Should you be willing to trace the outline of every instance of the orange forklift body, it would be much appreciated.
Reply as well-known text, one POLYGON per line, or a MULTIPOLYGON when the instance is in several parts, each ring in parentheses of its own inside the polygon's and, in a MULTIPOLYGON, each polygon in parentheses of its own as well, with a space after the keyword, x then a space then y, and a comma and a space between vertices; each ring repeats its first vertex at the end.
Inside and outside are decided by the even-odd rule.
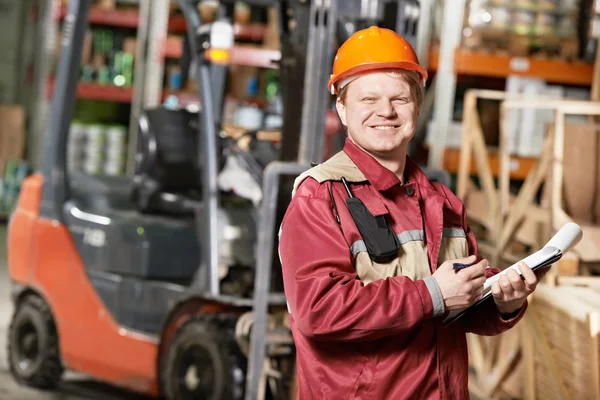
POLYGON ((151 337, 131 332, 117 324, 101 301, 86 275, 85 269, 66 227, 57 222, 39 217, 39 211, 43 179, 42 175, 36 174, 27 178, 23 184, 17 207, 10 222, 11 227, 8 238, 8 264, 11 281, 37 291, 49 304, 53 312, 60 342, 61 355, 65 367, 88 374, 104 381, 150 395, 158 395, 157 362, 159 343, 151 337), (28 252, 9 250, 22 248, 32 249, 28 252))

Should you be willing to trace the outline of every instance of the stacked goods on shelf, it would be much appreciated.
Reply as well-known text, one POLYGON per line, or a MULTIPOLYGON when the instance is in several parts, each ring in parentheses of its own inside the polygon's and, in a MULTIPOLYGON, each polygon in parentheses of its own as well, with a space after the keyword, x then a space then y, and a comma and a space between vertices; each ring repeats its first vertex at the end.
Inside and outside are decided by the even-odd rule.
POLYGON ((594 60, 597 47, 597 42, 600 37, 600 0, 582 0, 582 13, 583 17, 582 19, 583 23, 580 30, 581 40, 582 56, 586 61, 593 62, 594 60))
POLYGON ((26 125, 25 127, 26 120, 25 111, 22 106, 13 104, 0 104, 0 177, 3 173, 5 163, 9 161, 22 159, 25 149, 26 125))
POLYGON ((21 185, 29 173, 29 165, 24 161, 11 160, 6 162, 4 166, 4 175, 0 179, 0 219, 5 218, 12 213, 16 205, 21 185))
POLYGON ((102 173, 105 160, 105 152, 106 136, 104 126, 97 124, 90 124, 85 127, 85 136, 86 142, 85 146, 83 167, 86 173, 94 175, 98 175, 102 173))
POLYGON ((68 167, 70 171, 82 171, 88 174, 99 175, 122 176, 125 172, 127 144, 127 131, 126 127, 118 125, 105 125, 94 123, 83 123, 75 121, 71 124, 68 148, 68 167))
MULTIPOLYGON (((547 131, 547 126, 554 121, 554 114, 553 110, 525 108, 507 110, 507 130, 509 153, 525 157, 536 157, 540 154, 547 131)), ((526 98, 535 98, 541 96, 550 99, 563 99, 584 100, 589 99, 590 93, 589 89, 572 87, 560 85, 550 85, 542 79, 522 77, 512 75, 507 78, 505 91, 510 94, 521 94, 526 98)), ((585 123, 587 117, 575 116, 567 116, 567 123, 585 123)))
POLYGON ((130 87, 133 83, 133 64, 135 49, 135 38, 131 36, 127 37, 126 34, 117 30, 107 29, 91 29, 92 42, 93 44, 91 49, 87 49, 92 58, 85 60, 82 66, 82 73, 81 77, 82 81, 98 83, 102 85, 114 85, 120 87, 130 87))
POLYGON ((24 155, 25 143, 25 111, 23 107, 18 105, 13 105, 5 104, 0 106, 0 218, 5 218, 12 209, 22 181, 25 177, 27 172, 27 166, 22 160, 24 155))
POLYGON ((107 128, 106 133, 105 158, 104 169, 104 174, 112 176, 119 176, 124 174, 125 170, 127 151, 127 130, 125 126, 112 125, 107 128))
MULTIPOLYGON (((130 1, 116 0, 95 0, 93 3, 94 6, 99 8, 106 9, 113 9, 116 5, 116 3, 139 3, 139 0, 130 1)), ((71 0, 62 0, 61 3, 63 7, 65 7, 69 5, 70 1, 71 0)))
MULTIPOLYGON (((77 88, 77 108, 75 119, 86 122, 85 128, 75 124, 71 137, 69 160, 70 169, 96 174, 122 174, 126 156, 122 146, 128 139, 121 128, 111 130, 98 126, 108 122, 127 125, 129 108, 121 105, 131 103, 134 94, 132 89, 136 48, 136 32, 140 18, 139 4, 134 6, 131 2, 111 1, 98 1, 91 7, 89 15, 89 29, 85 36, 80 73, 80 82, 77 88), (105 111, 114 103, 120 109, 112 108, 111 116, 105 111)), ((223 122, 253 128, 279 128, 281 124, 281 104, 277 71, 255 66, 234 65, 228 66, 225 93, 226 109, 223 122)), ((164 46, 163 93, 162 100, 167 107, 183 107, 198 108, 199 104, 197 83, 195 79, 195 66, 185 52, 188 47, 186 41, 186 22, 175 2, 171 2, 167 36, 164 46)), ((236 38, 235 47, 253 47, 259 50, 270 49, 279 50, 276 12, 274 8, 266 15, 262 7, 251 7, 243 2, 236 2, 233 21, 236 38)), ((208 22, 216 18, 218 1, 202 1, 197 4, 203 21, 208 22)), ((247 57, 278 59, 276 55, 259 52, 258 56, 253 55, 247 57)), ((61 20, 65 19, 68 1, 64 1, 61 20)), ((57 41, 57 62, 60 40, 60 36, 57 41)), ((49 94, 53 91, 52 79, 49 94)))
MULTIPOLYGON (((272 69, 253 66, 232 64, 228 66, 224 105, 223 119, 224 123, 252 129, 266 128, 276 129, 281 127, 281 104, 278 72, 272 69)), ((184 24, 172 23, 170 27, 170 35, 167 41, 167 58, 165 68, 165 105, 169 107, 187 107, 199 105, 197 96, 198 90, 193 65, 186 65, 185 57, 181 60, 177 59, 186 48, 180 37, 184 32, 184 24), (176 46, 182 50, 176 51, 171 50, 176 46)), ((279 50, 279 42, 276 11, 273 7, 264 15, 260 14, 261 8, 254 9, 242 2, 236 2, 233 21, 236 38, 235 49, 279 50)), ((206 1, 198 4, 202 21, 207 23, 215 19, 218 1, 206 1)), ((174 13, 172 21, 179 21, 179 15, 174 13)))
MULTIPOLYGON (((520 6, 524 12, 556 15, 556 37, 581 37, 582 30, 589 19, 589 3, 593 1, 600 4, 599 0, 539 1, 483 1, 473 0, 466 1, 465 16, 461 29, 463 41, 453 54, 453 69, 457 77, 456 96, 451 100, 454 104, 454 118, 445 124, 448 140, 444 154, 444 168, 455 174, 459 168, 462 139, 468 129, 462 126, 461 119, 462 90, 473 87, 520 92, 531 96, 542 94, 562 98, 589 98, 589 91, 584 95, 583 86, 590 86, 594 75, 593 57, 587 57, 585 40, 580 40, 580 54, 574 59, 547 56, 558 50, 551 46, 543 48, 526 47, 529 53, 524 54, 517 49, 513 52, 510 48, 511 39, 509 31, 524 32, 521 36, 525 43, 531 43, 532 38, 541 41, 534 35, 544 33, 544 28, 529 24, 529 33, 515 22, 501 19, 494 26, 492 18, 500 14, 494 7, 516 10, 520 6), (470 38, 476 38, 475 27, 481 31, 497 29, 502 32, 503 44, 498 45, 482 43, 475 48, 468 48, 470 38), (527 82, 520 82, 515 91, 513 75, 532 79, 527 82), (577 18, 576 34, 569 28, 577 18), (569 21, 559 25, 560 18, 569 21), (581 90, 572 87, 581 86, 581 90)), ((508 130, 512 135, 510 145, 510 179, 524 180, 531 169, 541 148, 540 143, 545 132, 543 126, 550 116, 546 110, 510 110, 512 124, 508 130)), ((486 145, 498 147, 499 143, 499 105, 497 101, 482 99, 477 103, 486 145)), ((442 34, 443 6, 446 0, 440 0, 434 11, 435 38, 430 49, 429 70, 436 71, 444 60, 440 53, 439 39, 442 34)), ((498 174, 499 164, 498 152, 490 151, 488 160, 494 175, 498 174)), ((435 148, 435 132, 429 128, 427 144, 435 148)), ((549 33, 541 39, 553 36, 549 33)), ((544 22, 541 16, 537 21, 544 22)))
POLYGON ((67 147, 67 167, 69 171, 83 171, 83 166, 85 153, 86 133, 83 125, 75 121, 71 123, 67 147))
POLYGON ((580 23, 580 0, 471 0, 467 2, 462 41, 462 47, 479 50, 484 49, 495 52, 507 52, 512 55, 519 56, 528 56, 536 54, 572 59, 578 58, 580 54, 578 30, 580 23))
MULTIPOLYGON (((93 6, 90 16, 90 27, 86 33, 82 52, 80 78, 82 82, 121 87, 131 87, 133 83, 134 63, 134 56, 136 49, 137 8, 121 9, 113 9, 110 4, 100 4, 101 2, 93 6), (126 21, 120 24, 112 21, 110 12, 126 21), (98 16, 94 19, 94 13, 98 16)), ((56 42, 54 61, 54 70, 57 65, 61 42, 61 31, 59 30, 56 42)))

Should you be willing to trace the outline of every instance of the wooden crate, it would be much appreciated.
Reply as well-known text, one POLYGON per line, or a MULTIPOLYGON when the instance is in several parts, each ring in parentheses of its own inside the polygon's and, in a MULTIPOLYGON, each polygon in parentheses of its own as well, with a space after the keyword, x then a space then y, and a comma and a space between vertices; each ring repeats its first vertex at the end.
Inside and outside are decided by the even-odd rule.
POLYGON ((520 333, 517 327, 496 336, 481 336, 473 334, 468 334, 467 339, 469 354, 469 390, 474 399, 481 400, 498 400, 522 398, 523 388, 523 369, 520 345, 520 333))
POLYGON ((558 285, 565 286, 583 287, 591 289, 596 291, 600 293, 600 276, 579 276, 557 275, 553 280, 548 282, 550 284, 554 286, 558 285))
MULTIPOLYGON (((465 92, 463 114, 463 136, 461 142, 460 162, 457 177, 457 194, 466 204, 468 217, 482 226, 485 231, 483 236, 478 236, 479 246, 492 265, 503 268, 544 245, 557 230, 574 219, 564 209, 564 152, 566 132, 569 128, 565 123, 566 115, 579 115, 593 117, 600 115, 600 103, 591 101, 559 100, 540 96, 529 98, 500 91, 470 89, 465 92), (510 189, 510 156, 508 148, 507 113, 509 109, 528 109, 550 109, 555 115, 554 122, 549 128, 539 155, 532 169, 517 194, 512 195, 510 189), (477 99, 489 99, 500 101, 500 137, 497 152, 499 159, 498 180, 494 179, 489 162, 490 149, 486 146, 477 108, 477 99), (480 188, 472 181, 470 168, 472 159, 476 162, 480 188), (545 192, 542 202, 538 202, 537 195, 542 186, 545 192), (532 248, 519 251, 515 243, 532 248)), ((572 251, 579 261, 564 260, 559 268, 552 270, 549 275, 555 275, 563 271, 568 275, 582 275, 589 266, 600 263, 600 225, 580 223, 583 229, 583 239, 572 251)))
POLYGON ((589 400, 600 399, 600 293, 587 288, 564 286, 552 287, 541 283, 529 300, 529 309, 520 324, 521 334, 521 344, 525 382, 525 399, 538 399, 551 400, 558 399, 589 400))

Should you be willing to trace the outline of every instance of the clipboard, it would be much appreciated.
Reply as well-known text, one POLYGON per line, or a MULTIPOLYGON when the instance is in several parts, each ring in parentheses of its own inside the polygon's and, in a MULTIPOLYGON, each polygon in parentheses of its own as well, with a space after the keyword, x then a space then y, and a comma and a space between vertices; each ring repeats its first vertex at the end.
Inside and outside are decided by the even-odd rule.
MULTIPOLYGON (((444 328, 447 327, 465 315, 472 309, 479 306, 483 303, 487 301, 493 297, 491 289, 492 283, 496 282, 501 276, 506 274, 509 269, 514 269, 521 275, 517 262, 508 268, 497 274, 487 279, 484 284, 484 291, 481 298, 468 308, 458 311, 451 312, 443 321, 444 328)), ((563 252, 557 247, 547 245, 535 253, 534 253, 521 260, 524 262, 534 271, 550 266, 562 258, 563 252)))

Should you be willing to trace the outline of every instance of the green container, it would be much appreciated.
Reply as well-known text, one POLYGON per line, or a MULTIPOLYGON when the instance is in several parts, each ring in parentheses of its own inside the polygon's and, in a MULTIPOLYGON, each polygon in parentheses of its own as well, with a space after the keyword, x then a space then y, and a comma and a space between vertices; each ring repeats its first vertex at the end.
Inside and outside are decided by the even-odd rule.
POLYGON ((28 164, 23 161, 10 160, 5 163, 5 172, 2 184, 0 203, 0 215, 2 214, 6 215, 11 214, 16 206, 21 186, 24 180, 27 176, 29 172, 28 164))

